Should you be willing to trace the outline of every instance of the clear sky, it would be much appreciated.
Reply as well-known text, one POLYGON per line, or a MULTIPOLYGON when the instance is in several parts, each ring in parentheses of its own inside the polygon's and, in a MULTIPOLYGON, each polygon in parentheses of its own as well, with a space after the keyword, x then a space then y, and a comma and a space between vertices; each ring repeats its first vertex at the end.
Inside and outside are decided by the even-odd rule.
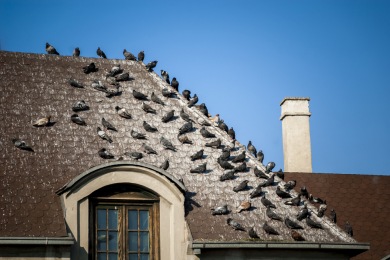
POLYGON ((280 119, 280 102, 286 97, 310 97, 313 172, 332 173, 380 174, 390 175, 390 118, 389 113, 390 83, 390 1, 355 0, 299 1, 258 0, 248 1, 217 0, 177 1, 46 1, 0 0, 0 49, 7 51, 45 53, 45 43, 49 42, 63 55, 71 55, 74 48, 79 46, 82 56, 96 57, 96 47, 101 47, 108 57, 122 59, 123 48, 136 54, 141 50, 145 50, 145 61, 158 60, 157 73, 163 68, 180 82, 179 90, 188 89, 206 104, 211 114, 219 113, 229 126, 233 126, 241 143, 246 144, 250 141, 265 153, 265 162, 274 161, 277 169, 283 168, 282 128, 280 119))

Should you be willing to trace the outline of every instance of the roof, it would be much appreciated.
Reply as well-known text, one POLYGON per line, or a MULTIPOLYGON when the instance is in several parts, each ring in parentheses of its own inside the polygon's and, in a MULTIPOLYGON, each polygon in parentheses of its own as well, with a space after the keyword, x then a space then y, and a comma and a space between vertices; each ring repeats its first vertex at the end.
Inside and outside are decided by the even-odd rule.
POLYGON ((306 186, 307 190, 315 196, 326 200, 328 206, 327 215, 333 207, 337 215, 337 223, 340 227, 344 228, 346 220, 352 225, 354 238, 359 241, 370 242, 370 250, 355 257, 356 260, 371 259, 381 259, 386 256, 390 255, 390 224, 390 203, 390 176, 343 174, 316 174, 294 173, 285 173, 285 180, 296 180, 298 184, 296 189, 306 186))
MULTIPOLYGON (((55 192, 72 180, 92 167, 115 161, 122 155, 126 161, 131 159, 123 155, 128 151, 140 151, 143 142, 157 150, 158 155, 145 155, 139 162, 158 167, 168 158, 170 165, 166 171, 175 179, 182 179, 187 190, 185 207, 187 221, 194 241, 244 241, 249 239, 247 232, 237 231, 227 226, 227 218, 231 217, 247 228, 254 227, 262 241, 293 241, 289 230, 281 221, 269 221, 259 197, 253 199, 251 210, 238 213, 234 212, 241 202, 248 199, 249 194, 256 186, 264 181, 253 174, 254 166, 264 171, 265 167, 248 152, 246 156, 247 171, 238 173, 235 179, 222 182, 218 179, 224 173, 217 160, 222 150, 204 146, 219 137, 224 147, 232 145, 232 139, 223 131, 214 125, 205 127, 217 138, 204 138, 200 133, 202 121, 213 123, 195 107, 187 108, 187 101, 180 93, 174 98, 163 97, 161 92, 164 87, 174 91, 156 73, 147 71, 142 63, 134 61, 116 60, 5 52, 0 52, 0 73, 2 77, 0 84, 0 119, 4 126, 0 141, 2 151, 0 163, 1 186, 0 207, 0 237, 31 237, 46 236, 50 237, 67 236, 59 198, 55 192), (105 80, 106 73, 117 63, 126 71, 134 79, 121 83, 122 94, 107 98, 104 93, 91 88, 93 80, 105 80), (186 122, 178 116, 182 108, 194 122, 194 129, 186 135, 193 141, 192 145, 180 143, 177 137, 179 129, 186 122), (85 119, 87 126, 81 126, 71 122, 70 117, 74 112, 70 108, 78 100, 84 100, 91 108, 78 114, 85 119), (96 128, 101 125, 102 116, 117 128, 118 132, 109 132, 113 140, 110 144, 97 135, 96 128), (50 114, 54 123, 49 127, 33 128, 32 123, 36 120, 50 114), (35 151, 33 152, 17 149, 10 140, 14 138, 24 139, 35 151), (213 216, 210 209, 227 203, 230 215, 213 216), (266 220, 281 234, 276 236, 266 234, 261 227, 266 220), (133 119, 125 119, 118 116, 115 110, 116 106, 125 107, 131 114, 133 119), (98 150, 104 147, 116 157, 107 161, 98 156, 98 150), (244 180, 249 180, 249 189, 235 193, 232 188, 244 180), (207 161, 207 171, 201 174, 191 173, 189 170, 207 161), (172 121, 165 123, 161 121, 162 116, 174 108, 176 117, 172 121), (82 68, 92 62, 96 64, 98 71, 90 74, 84 74, 82 68), (166 138, 176 147, 176 151, 165 149, 160 142, 161 137, 166 138), (132 129, 147 134, 147 140, 134 139, 130 133, 132 129), (133 97, 132 90, 140 91, 149 97, 148 101, 141 101, 133 97), (159 129, 154 133, 146 132, 141 124, 144 120, 159 129), (201 149, 205 149, 202 160, 191 161, 190 156, 201 149), (86 86, 83 88, 74 88, 67 83, 70 78, 77 80, 86 86), (150 101, 152 91, 165 102, 163 106, 150 101), (155 114, 142 111, 142 102, 150 105, 157 110, 155 114)), ((321 243, 337 242, 352 243, 356 241, 327 219, 312 217, 323 224, 324 230, 310 229, 304 221, 300 223, 304 228, 301 232, 308 242, 321 243)), ((262 189, 276 206, 275 211, 284 217, 294 219, 300 208, 286 205, 275 193, 276 184, 262 189)), ((235 141, 235 149, 231 152, 233 157, 243 152, 246 147, 235 141)), ((276 183, 283 184, 282 180, 276 177, 276 183)), ((309 209, 315 210, 315 207, 309 204, 309 209)))

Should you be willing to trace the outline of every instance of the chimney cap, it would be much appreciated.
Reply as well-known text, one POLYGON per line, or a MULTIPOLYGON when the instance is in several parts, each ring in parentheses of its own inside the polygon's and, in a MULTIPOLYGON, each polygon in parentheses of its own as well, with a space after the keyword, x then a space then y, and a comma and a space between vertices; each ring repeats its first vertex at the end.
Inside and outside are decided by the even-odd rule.
POLYGON ((287 97, 285 98, 284 98, 282 102, 281 101, 280 106, 282 106, 285 101, 290 100, 305 100, 310 101, 310 97, 287 97))

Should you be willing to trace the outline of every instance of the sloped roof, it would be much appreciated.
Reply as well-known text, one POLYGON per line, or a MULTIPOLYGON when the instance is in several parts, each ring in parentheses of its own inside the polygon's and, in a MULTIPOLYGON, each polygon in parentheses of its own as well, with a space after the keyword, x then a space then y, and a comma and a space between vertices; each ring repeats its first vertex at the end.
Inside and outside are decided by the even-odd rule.
POLYGON ((386 256, 390 256, 390 203, 390 176, 345 174, 316 174, 294 173, 285 173, 285 180, 296 180, 298 184, 295 189, 299 190, 302 186, 306 186, 308 192, 319 198, 326 199, 328 207, 326 214, 328 215, 333 207, 337 215, 337 223, 341 228, 345 228, 345 222, 348 221, 352 226, 355 239, 359 241, 370 242, 370 250, 352 258, 357 260, 372 259, 381 259, 386 256))
MULTIPOLYGON (((0 73, 2 77, 0 84, 0 116, 3 127, 0 142, 2 150, 1 157, 0 236, 65 236, 66 232, 59 199, 55 192, 68 182, 92 167, 116 160, 127 151, 139 151, 143 142, 157 150, 158 155, 144 155, 140 162, 159 167, 168 158, 171 166, 166 171, 177 179, 182 179, 187 189, 186 198, 186 218, 194 241, 240 241, 249 239, 248 233, 234 230, 226 224, 227 217, 231 217, 248 229, 253 226, 263 241, 292 241, 290 231, 282 222, 269 221, 264 208, 259 198, 252 199, 252 210, 239 213, 234 212, 241 202, 248 199, 252 189, 265 180, 256 177, 253 173, 254 166, 264 170, 264 166, 248 153, 246 160, 248 167, 247 172, 237 173, 237 179, 223 182, 218 181, 224 170, 217 164, 217 159, 221 154, 221 149, 205 147, 206 143, 216 139, 203 138, 200 133, 200 121, 209 119, 194 108, 188 108, 186 100, 180 95, 175 98, 166 98, 161 95, 162 88, 169 87, 157 74, 148 72, 142 63, 134 61, 81 58, 34 54, 0 52, 0 73), (97 79, 104 81, 106 73, 117 63, 135 80, 121 82, 122 94, 108 98, 101 92, 91 88, 92 81, 97 79), (186 122, 178 116, 182 107, 194 121, 194 130, 186 135, 193 141, 193 145, 181 144, 177 138, 179 128, 186 122), (156 114, 146 113, 142 110, 142 101, 135 99, 132 94, 133 89, 150 96, 153 91, 167 104, 163 106, 149 101, 145 102, 157 110, 156 114), (74 112, 70 109, 76 100, 84 100, 91 108, 78 114, 86 120, 87 126, 77 125, 71 122, 70 117, 74 112), (110 144, 97 136, 96 128, 101 125, 102 116, 117 128, 118 132, 108 132, 114 141, 110 144), (55 124, 50 127, 37 128, 32 126, 33 121, 50 114, 55 124), (14 138, 24 139, 33 148, 34 152, 17 149, 10 140, 14 138), (212 216, 210 209, 226 203, 231 213, 223 216, 212 216), (261 228, 265 220, 280 232, 279 236, 267 235, 261 228), (245 179, 249 181, 250 190, 235 193, 232 188, 245 179), (104 147, 115 155, 115 159, 105 160, 98 156, 98 150, 104 147), (116 113, 115 106, 124 107, 130 111, 132 119, 121 118, 116 113), (207 161, 207 172, 202 174, 190 173, 190 169, 207 161), (175 151, 164 149, 159 140, 162 136, 170 141, 178 149, 175 151), (96 73, 84 74, 82 68, 93 61, 99 69, 96 73), (175 110, 175 119, 166 123, 161 122, 162 115, 173 109, 175 110), (144 120, 158 128, 158 132, 150 133, 144 130, 142 124, 144 120), (147 140, 134 139, 129 132, 133 130, 147 134, 147 140), (189 156, 204 148, 204 159, 191 161, 189 156), (86 88, 74 88, 67 83, 70 78, 75 79, 84 84, 86 88)), ((326 230, 310 229, 303 220, 300 224, 305 228, 300 233, 310 242, 356 242, 326 218, 313 218, 323 224, 326 230)), ((284 217, 295 218, 299 208, 286 205, 275 193, 276 185, 262 189, 267 193, 267 197, 276 205, 275 211, 284 217)), ((223 145, 228 146, 233 141, 226 133, 214 126, 208 126, 207 129, 221 139, 223 145)), ((236 148, 232 153, 233 157, 244 151, 245 147, 236 141, 236 148)), ((283 181, 276 177, 276 183, 283 181)), ((309 209, 315 208, 309 204, 309 209)))

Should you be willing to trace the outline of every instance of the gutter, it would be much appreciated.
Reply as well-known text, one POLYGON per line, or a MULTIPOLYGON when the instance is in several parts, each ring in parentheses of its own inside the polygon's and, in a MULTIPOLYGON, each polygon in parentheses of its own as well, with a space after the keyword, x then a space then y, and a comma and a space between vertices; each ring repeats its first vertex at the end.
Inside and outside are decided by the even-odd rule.
POLYGON ((26 245, 24 246, 33 245, 41 245, 45 246, 49 245, 62 246, 70 246, 74 244, 75 242, 73 237, 0 237, 0 246, 7 245, 26 245))

